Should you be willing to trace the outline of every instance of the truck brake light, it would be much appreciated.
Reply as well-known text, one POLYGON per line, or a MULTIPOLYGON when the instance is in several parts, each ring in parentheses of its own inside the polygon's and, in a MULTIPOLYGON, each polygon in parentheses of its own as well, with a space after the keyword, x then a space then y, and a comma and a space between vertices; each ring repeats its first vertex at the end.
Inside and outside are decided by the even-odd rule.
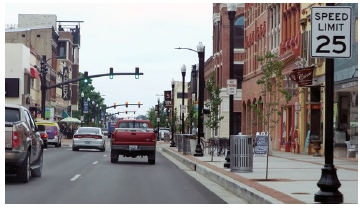
POLYGON ((153 135, 152 133, 152 138, 151 139, 152 141, 156 141, 156 137, 155 132, 153 135))
POLYGON ((14 148, 20 145, 21 141, 20 132, 13 132, 13 148, 14 148))
POLYGON ((41 133, 41 138, 47 138, 47 134, 43 133, 41 133))

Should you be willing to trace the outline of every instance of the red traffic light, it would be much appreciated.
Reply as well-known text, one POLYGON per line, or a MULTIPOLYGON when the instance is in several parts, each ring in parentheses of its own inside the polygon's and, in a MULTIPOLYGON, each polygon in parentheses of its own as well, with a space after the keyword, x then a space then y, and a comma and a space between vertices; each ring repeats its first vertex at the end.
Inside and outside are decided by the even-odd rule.
POLYGON ((128 107, 128 102, 126 100, 125 105, 127 109, 128 107))

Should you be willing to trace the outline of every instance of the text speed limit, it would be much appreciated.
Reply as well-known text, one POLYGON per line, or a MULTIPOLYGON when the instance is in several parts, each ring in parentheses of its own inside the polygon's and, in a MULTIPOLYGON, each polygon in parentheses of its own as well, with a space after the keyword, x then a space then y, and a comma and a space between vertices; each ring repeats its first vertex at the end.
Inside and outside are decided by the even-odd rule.
POLYGON ((336 58, 350 58, 351 56, 351 7, 312 7, 311 18, 311 57, 336 58))

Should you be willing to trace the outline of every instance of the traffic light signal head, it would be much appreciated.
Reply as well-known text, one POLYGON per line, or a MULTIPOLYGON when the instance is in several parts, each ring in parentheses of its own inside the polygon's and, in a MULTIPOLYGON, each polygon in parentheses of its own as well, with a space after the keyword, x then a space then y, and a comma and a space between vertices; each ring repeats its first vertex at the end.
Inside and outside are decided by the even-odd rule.
POLYGON ((136 111, 134 109, 134 115, 136 111))
POLYGON ((127 109, 128 107, 128 102, 126 100, 125 105, 127 109))
POLYGON ((84 74, 84 83, 87 84, 88 84, 88 80, 89 82, 88 77, 88 71, 85 71, 84 74))
POLYGON ((114 110, 116 107, 116 103, 114 103, 114 110))
POLYGON ((126 114, 128 113, 127 109, 126 112, 125 110, 126 114))
POLYGON ((120 113, 120 111, 118 111, 118 116, 120 113))
POLYGON ((138 108, 140 108, 141 104, 142 103, 138 102, 138 108))
POLYGON ((135 70, 135 79, 139 79, 139 67, 136 67, 135 70))
POLYGON ((113 68, 111 66, 110 71, 110 73, 109 78, 112 79, 114 78, 113 72, 113 68))

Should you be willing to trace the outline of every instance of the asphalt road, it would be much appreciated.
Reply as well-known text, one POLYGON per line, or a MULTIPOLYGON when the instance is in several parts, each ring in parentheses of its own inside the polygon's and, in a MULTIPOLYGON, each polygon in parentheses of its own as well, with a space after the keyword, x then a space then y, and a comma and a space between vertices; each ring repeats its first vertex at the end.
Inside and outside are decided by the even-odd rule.
POLYGON ((71 151, 71 147, 54 148, 51 144, 48 149, 44 151, 44 158, 43 175, 39 178, 31 178, 30 182, 26 184, 17 183, 12 177, 5 177, 5 204, 134 204, 220 204, 225 202, 220 198, 171 162, 160 153, 156 153, 156 165, 149 165, 146 157, 142 158, 131 158, 119 157, 119 162, 115 164, 110 163, 110 146, 108 142, 106 152, 101 152, 97 150, 81 150, 78 152, 71 151))

